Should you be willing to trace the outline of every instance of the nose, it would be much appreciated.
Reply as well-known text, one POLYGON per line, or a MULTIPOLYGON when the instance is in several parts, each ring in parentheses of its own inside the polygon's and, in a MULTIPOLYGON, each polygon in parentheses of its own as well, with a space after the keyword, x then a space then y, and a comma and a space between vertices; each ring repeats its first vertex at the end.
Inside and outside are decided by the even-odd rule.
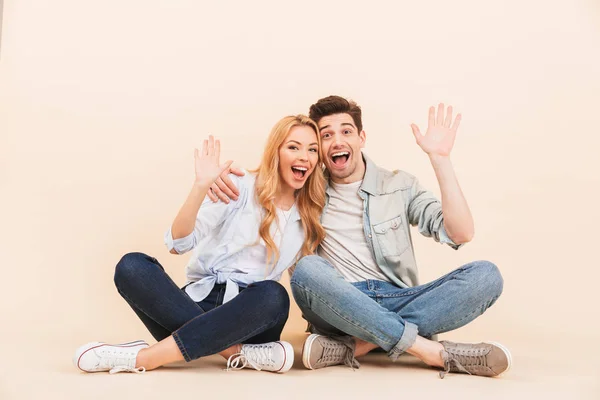
POLYGON ((333 136, 334 136, 333 140, 334 144, 336 147, 340 145, 342 142, 342 136, 338 134, 334 134, 333 136))
POLYGON ((300 152, 299 159, 301 161, 307 162, 309 158, 308 155, 308 150, 307 150, 300 152))

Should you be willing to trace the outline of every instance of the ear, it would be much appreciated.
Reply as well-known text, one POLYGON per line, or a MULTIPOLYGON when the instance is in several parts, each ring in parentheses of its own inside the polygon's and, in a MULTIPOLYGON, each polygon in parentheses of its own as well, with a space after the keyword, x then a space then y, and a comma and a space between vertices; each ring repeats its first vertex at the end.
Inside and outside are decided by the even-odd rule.
POLYGON ((363 129, 359 134, 360 144, 360 148, 364 148, 365 147, 366 137, 366 133, 363 129))

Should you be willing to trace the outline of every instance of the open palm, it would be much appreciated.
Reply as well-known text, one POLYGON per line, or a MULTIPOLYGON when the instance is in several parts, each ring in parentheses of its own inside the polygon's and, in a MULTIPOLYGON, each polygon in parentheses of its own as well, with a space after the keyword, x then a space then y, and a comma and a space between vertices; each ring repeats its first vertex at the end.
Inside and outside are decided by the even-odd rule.
POLYGON ((220 141, 215 139, 211 134, 208 140, 204 140, 202 150, 195 149, 195 169, 196 181, 211 185, 221 174, 225 170, 231 165, 232 161, 228 161, 222 164, 219 163, 220 151, 220 141))
POLYGON ((429 110, 428 127, 425 135, 422 135, 417 125, 411 124, 412 130, 418 145, 429 155, 435 155, 448 156, 453 148, 457 130, 461 120, 461 114, 457 115, 453 123, 452 118, 452 106, 449 106, 445 116, 444 104, 440 103, 437 110, 437 117, 435 108, 432 106, 429 110))

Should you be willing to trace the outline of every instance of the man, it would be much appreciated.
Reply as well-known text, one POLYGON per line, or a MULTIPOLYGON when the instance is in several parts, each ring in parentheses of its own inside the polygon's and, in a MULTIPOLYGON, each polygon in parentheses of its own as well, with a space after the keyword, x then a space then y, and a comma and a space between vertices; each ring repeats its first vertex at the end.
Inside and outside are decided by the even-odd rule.
MULTIPOLYGON (((419 285, 409 225, 418 226, 419 233, 457 249, 473 238, 473 219, 456 177, 449 157, 461 118, 460 114, 453 119, 452 108, 445 109, 443 104, 429 110, 428 128, 424 136, 416 125, 411 125, 417 143, 429 157, 440 187, 442 203, 420 185, 415 177, 403 171, 390 172, 380 168, 361 152, 367 138, 362 126, 361 109, 357 104, 338 96, 328 96, 311 105, 309 116, 318 124, 322 141, 322 152, 329 179, 327 203, 321 220, 327 234, 319 250, 319 255, 303 257, 298 263, 291 279, 291 286, 294 297, 304 316, 311 324, 311 333, 303 346, 303 364, 311 370, 339 364, 358 367, 355 357, 359 357, 378 347, 384 349, 393 362, 401 353, 408 352, 431 366, 441 368, 440 377, 449 372, 463 372, 475 375, 496 376, 510 368, 511 356, 506 348, 496 343, 465 344, 430 340, 433 335, 457 329, 473 320, 493 304, 502 292, 503 280, 496 266, 486 260, 470 263, 428 284, 419 285)), ((234 193, 221 181, 219 186, 230 195, 234 193)), ((213 192, 223 197, 221 190, 213 185, 213 192)))

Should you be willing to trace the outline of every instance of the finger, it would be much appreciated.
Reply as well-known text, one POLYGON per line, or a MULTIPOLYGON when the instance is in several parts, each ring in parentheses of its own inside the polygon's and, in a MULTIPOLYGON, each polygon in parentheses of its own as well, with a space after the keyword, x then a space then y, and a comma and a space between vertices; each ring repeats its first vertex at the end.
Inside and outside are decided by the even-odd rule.
POLYGON ((199 157, 199 152, 197 148, 195 148, 194 151, 194 155, 195 159, 198 159, 199 157))
POLYGON ((428 124, 428 128, 431 127, 435 126, 435 109, 432 105, 429 109, 428 124))
POLYGON ((419 141, 422 136, 418 127, 416 124, 411 124, 412 132, 417 142, 419 142, 419 141))
POLYGON ((229 172, 237 176, 244 176, 245 174, 241 169, 237 168, 230 168, 229 172))
POLYGON ((436 125, 442 126, 444 122, 444 104, 442 103, 441 102, 438 106, 437 116, 436 125))
POLYGON ((218 164, 219 159, 220 155, 220 140, 216 140, 215 143, 215 148, 214 152, 215 158, 218 164))
POLYGON ((207 196, 209 197, 211 201, 216 202, 218 201, 218 199, 214 193, 213 190, 212 186, 216 186, 213 182, 213 185, 210 187, 208 193, 207 191, 207 196))
POLYGON ((233 160, 229 160, 220 165, 221 170, 222 168, 222 173, 225 172, 229 173, 229 168, 233 162, 233 160))
POLYGON ((221 200, 226 203, 228 203, 230 202, 230 198, 225 194, 221 191, 217 183, 218 179, 214 184, 215 188, 214 187, 213 191, 217 197, 221 200))
POLYGON ((447 113, 444 123, 444 126, 449 128, 451 126, 453 110, 452 106, 448 106, 447 113))
POLYGON ((206 140, 203 141, 202 151, 201 155, 205 155, 208 154, 208 141, 206 140))
POLYGON ((229 176, 226 176, 221 178, 224 183, 232 192, 234 194, 237 196, 240 194, 238 189, 229 176))
POLYGON ((232 199, 233 200, 237 200, 239 196, 232 191, 230 187, 228 187, 224 180, 220 179, 218 179, 215 183, 218 185, 221 192, 228 196, 228 198, 232 199))
POLYGON ((214 155, 214 139, 213 135, 209 135, 208 144, 208 150, 207 154, 210 155, 214 155))
POLYGON ((460 124, 462 116, 459 112, 456 117, 452 126, 451 129, 456 132, 460 124))

